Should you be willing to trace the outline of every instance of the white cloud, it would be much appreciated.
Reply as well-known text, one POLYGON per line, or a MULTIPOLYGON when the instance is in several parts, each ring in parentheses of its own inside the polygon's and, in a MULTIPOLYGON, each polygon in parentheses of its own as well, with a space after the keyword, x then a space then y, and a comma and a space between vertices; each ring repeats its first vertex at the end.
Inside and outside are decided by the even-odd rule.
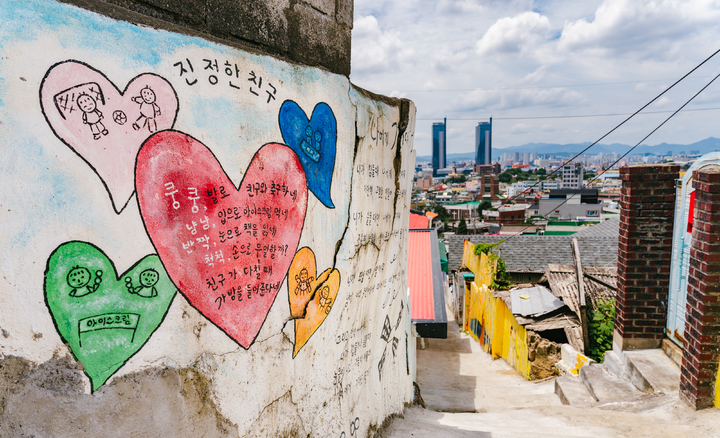
POLYGON ((562 88, 550 88, 546 89, 525 89, 503 90, 476 90, 461 98, 457 105, 460 110, 472 110, 486 108, 494 110, 522 108, 527 110, 526 113, 533 111, 535 107, 542 106, 559 107, 576 105, 588 102, 583 95, 575 91, 562 88))
POLYGON ((353 71, 357 73, 378 73, 396 70, 404 63, 408 62, 413 57, 413 50, 406 47, 404 43, 395 32, 385 32, 381 30, 377 20, 373 15, 362 17, 355 19, 352 34, 353 41, 351 54, 353 62, 353 71))
POLYGON ((527 53, 546 40, 551 36, 552 28, 547 17, 534 12, 524 12, 513 17, 500 18, 496 23, 491 26, 476 45, 476 52, 481 55, 490 55, 496 53, 527 53))
MULTIPOLYGON (((524 117, 627 113, 635 111, 716 50, 720 39, 720 0, 442 0, 355 0, 355 25, 352 43, 352 81, 361 87, 384 94, 406 97, 414 101, 418 109, 415 143, 419 156, 431 153, 430 125, 446 116, 453 129, 448 135, 449 152, 473 151, 475 123, 494 116, 494 147, 515 146, 530 142, 577 143, 596 140, 622 119, 618 117, 538 119, 514 119, 524 117)), ((681 114, 663 127, 659 141, 688 143, 717 135, 717 111, 694 111, 681 114)), ((683 103, 720 70, 720 55, 666 95, 669 101, 660 102, 653 107, 670 110, 683 103)), ((633 143, 652 130, 663 117, 638 117, 612 134, 612 142, 633 143)), ((720 81, 703 92, 691 106, 696 108, 720 106, 720 81)))
POLYGON ((668 0, 606 0, 597 10, 591 22, 583 18, 565 23, 559 42, 560 49, 599 49, 612 51, 616 54, 644 52, 649 46, 674 45, 678 40, 701 31, 708 26, 716 26, 720 17, 720 7, 717 1, 699 0, 680 1, 668 0))

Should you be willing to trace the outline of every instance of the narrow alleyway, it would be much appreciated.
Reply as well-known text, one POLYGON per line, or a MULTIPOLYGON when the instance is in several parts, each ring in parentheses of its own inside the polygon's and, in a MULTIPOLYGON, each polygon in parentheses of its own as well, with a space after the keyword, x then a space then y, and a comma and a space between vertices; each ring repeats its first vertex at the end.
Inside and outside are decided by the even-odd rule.
POLYGON ((460 333, 456 323, 450 320, 448 339, 430 339, 427 348, 417 352, 417 379, 427 408, 416 406, 405 409, 404 418, 395 419, 382 436, 389 438, 412 437, 420 438, 457 437, 509 438, 522 437, 592 437, 596 438, 641 437, 670 437, 687 438, 720 437, 720 410, 714 408, 696 412, 680 400, 652 411, 639 413, 614 411, 595 408, 578 408, 563 405, 554 393, 554 379, 532 383, 521 377, 502 359, 494 360, 482 350, 479 344, 467 335, 460 333))

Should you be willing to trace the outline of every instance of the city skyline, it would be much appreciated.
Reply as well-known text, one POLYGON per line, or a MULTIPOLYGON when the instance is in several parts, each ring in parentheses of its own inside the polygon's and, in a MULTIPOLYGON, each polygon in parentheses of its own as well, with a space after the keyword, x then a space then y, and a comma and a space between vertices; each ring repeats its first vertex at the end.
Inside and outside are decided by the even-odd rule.
MULTIPOLYGON (((579 143, 596 141, 630 114, 644 105, 714 52, 720 35, 720 8, 707 1, 593 0, 572 3, 566 0, 490 2, 475 0, 428 2, 424 0, 397 2, 381 0, 356 0, 353 33, 351 80, 358 86, 392 96, 411 99, 418 106, 415 143, 419 155, 431 155, 431 123, 448 118, 447 142, 454 152, 474 152, 474 126, 493 116, 493 149, 529 143, 579 143)), ((717 56, 606 139, 605 143, 635 144, 720 71, 720 56, 717 56)), ((720 137, 715 120, 720 112, 720 84, 714 84, 648 140, 646 144, 691 143, 711 136, 720 137)))

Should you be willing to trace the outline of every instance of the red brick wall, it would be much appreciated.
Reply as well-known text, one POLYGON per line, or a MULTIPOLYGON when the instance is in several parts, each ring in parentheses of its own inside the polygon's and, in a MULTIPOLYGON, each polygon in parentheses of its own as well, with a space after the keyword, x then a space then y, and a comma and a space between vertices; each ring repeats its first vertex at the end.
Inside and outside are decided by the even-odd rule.
POLYGON ((621 167, 620 174, 622 182, 620 228, 618 256, 618 283, 614 341, 624 350, 660 347, 666 324, 675 194, 675 181, 679 176, 679 165, 653 165, 621 167))
POLYGON ((715 380, 718 369, 720 338, 720 168, 711 168, 707 170, 697 170, 693 176, 693 185, 695 189, 695 206, 689 267, 686 324, 684 336, 685 345, 681 374, 680 392, 682 397, 693 406, 698 409, 712 406, 715 392, 715 380))

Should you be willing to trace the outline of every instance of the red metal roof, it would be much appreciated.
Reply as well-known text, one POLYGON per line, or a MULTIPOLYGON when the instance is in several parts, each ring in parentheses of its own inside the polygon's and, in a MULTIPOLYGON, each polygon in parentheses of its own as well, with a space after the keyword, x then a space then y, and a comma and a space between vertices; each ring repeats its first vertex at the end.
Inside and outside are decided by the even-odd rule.
POLYGON ((411 212, 409 216, 410 216, 409 221, 409 229, 425 229, 429 228, 429 220, 428 216, 416 214, 411 212))
POLYGON ((431 231, 409 231, 408 256, 408 280, 410 292, 411 314, 411 320, 431 320, 435 319, 432 263, 431 250, 431 231))

